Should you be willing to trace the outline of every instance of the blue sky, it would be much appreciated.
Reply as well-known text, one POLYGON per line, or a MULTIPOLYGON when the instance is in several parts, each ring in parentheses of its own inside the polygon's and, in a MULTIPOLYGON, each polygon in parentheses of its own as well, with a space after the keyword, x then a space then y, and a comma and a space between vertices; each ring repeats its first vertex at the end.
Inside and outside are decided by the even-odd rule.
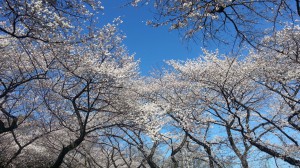
POLYGON ((194 43, 182 40, 178 32, 176 31, 169 31, 168 27, 164 27, 154 28, 146 25, 146 21, 153 18, 153 12, 151 9, 151 5, 143 6, 141 7, 123 6, 127 1, 103 0, 102 4, 104 7, 104 15, 100 18, 104 23, 112 21, 114 17, 115 18, 120 16, 123 21, 120 27, 121 30, 127 37, 124 42, 128 49, 130 53, 136 53, 135 58, 141 60, 140 66, 141 74, 144 75, 148 75, 150 71, 163 65, 164 65, 163 61, 171 59, 180 59, 184 60, 188 58, 193 58, 198 57, 201 53, 201 46, 194 43))
MULTIPOLYGON (((175 30, 169 32, 169 27, 165 26, 156 28, 146 25, 146 21, 154 19, 155 13, 155 8, 154 10, 152 4, 146 5, 142 5, 138 7, 134 7, 128 4, 129 0, 101 0, 102 4, 104 7, 104 14, 99 18, 102 25, 113 21, 114 18, 120 17, 124 21, 120 26, 120 30, 128 37, 123 41, 131 54, 135 53, 135 58, 140 60, 140 70, 142 75, 149 75, 150 72, 164 65, 164 60, 168 60, 172 59, 179 60, 184 60, 194 58, 201 56, 203 47, 204 48, 214 52, 217 48, 220 54, 225 54, 230 55, 233 46, 215 43, 212 41, 207 42, 205 47, 204 47, 201 39, 196 39, 196 42, 191 40, 189 41, 183 40, 179 32, 175 30)), ((248 51, 244 49, 239 51, 240 47, 235 46, 234 53, 237 53, 247 55, 248 51)), ((222 34, 222 38, 226 39, 228 38, 233 38, 229 35, 231 30, 228 30, 222 34)), ((259 26, 260 28, 270 25, 263 22, 265 24, 259 26)), ((234 28, 229 24, 228 28, 234 28)))

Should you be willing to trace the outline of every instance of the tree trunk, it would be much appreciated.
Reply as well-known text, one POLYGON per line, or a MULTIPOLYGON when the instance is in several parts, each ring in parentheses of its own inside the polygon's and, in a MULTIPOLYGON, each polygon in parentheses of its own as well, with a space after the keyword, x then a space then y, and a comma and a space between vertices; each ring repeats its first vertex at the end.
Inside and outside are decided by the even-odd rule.
POLYGON ((72 143, 65 147, 64 146, 60 153, 55 162, 51 167, 52 168, 59 168, 59 167, 63 162, 63 160, 66 154, 72 150, 79 146, 84 139, 84 135, 82 135, 78 138, 72 143))

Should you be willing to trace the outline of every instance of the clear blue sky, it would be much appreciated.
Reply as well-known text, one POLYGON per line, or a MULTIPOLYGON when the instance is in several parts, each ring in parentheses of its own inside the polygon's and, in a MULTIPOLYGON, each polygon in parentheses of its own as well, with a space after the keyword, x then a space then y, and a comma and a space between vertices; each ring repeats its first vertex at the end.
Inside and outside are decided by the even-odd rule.
POLYGON ((187 42, 182 40, 178 32, 174 31, 170 32, 167 27, 163 27, 155 28, 147 26, 145 22, 153 18, 153 11, 151 11, 151 5, 144 6, 140 7, 124 6, 125 3, 126 5, 126 1, 107 0, 103 0, 102 4, 104 7, 104 15, 100 18, 104 23, 112 21, 114 17, 115 18, 120 16, 123 21, 120 27, 121 30, 127 37, 124 42, 128 49, 130 53, 136 53, 135 58, 141 60, 140 68, 142 75, 148 75, 150 71, 164 64, 162 61, 172 59, 180 59, 185 60, 188 58, 193 58, 198 57, 201 53, 201 46, 196 44, 192 42, 187 42))

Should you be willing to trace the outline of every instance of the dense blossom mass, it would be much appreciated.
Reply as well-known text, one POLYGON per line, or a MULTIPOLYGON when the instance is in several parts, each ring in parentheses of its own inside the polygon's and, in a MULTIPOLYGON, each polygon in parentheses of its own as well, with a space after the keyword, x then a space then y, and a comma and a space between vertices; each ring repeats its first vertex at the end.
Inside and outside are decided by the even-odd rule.
MULTIPOLYGON (((98 11, 103 10, 100 1, 86 0, 0 0, 0 158, 0 167, 97 167, 158 168, 169 167, 173 168, 186 167, 265 167, 280 166, 285 167, 300 166, 300 44, 300 26, 295 23, 286 23, 280 30, 265 34, 254 48, 249 47, 248 51, 240 54, 224 55, 217 50, 213 51, 203 50, 203 54, 197 58, 183 61, 177 60, 166 60, 166 68, 162 69, 150 76, 140 76, 139 71, 139 62, 127 50, 123 43, 125 37, 118 28, 122 21, 118 18, 100 27, 96 26, 97 20, 92 20, 98 11)), ((194 23, 196 27, 193 31, 210 28, 208 20, 229 19, 249 19, 245 16, 226 13, 240 5, 248 7, 246 11, 258 16, 260 9, 274 5, 280 15, 282 10, 293 10, 286 1, 266 1, 262 4, 258 1, 188 1, 180 0, 164 1, 156 1, 157 8, 172 20, 172 29, 181 28, 194 23), (174 14, 179 14, 178 20, 173 20, 174 14)), ((130 3, 135 6, 148 1, 136 0, 130 3)))
POLYGON ((90 25, 86 23, 92 22, 91 19, 97 11, 101 11, 103 8, 100 1, 94 0, 0 0, 0 31, 10 35, 17 38, 24 38, 28 37, 41 40, 45 42, 62 42, 62 38, 68 34, 75 33, 79 31, 86 28, 84 25, 90 25))

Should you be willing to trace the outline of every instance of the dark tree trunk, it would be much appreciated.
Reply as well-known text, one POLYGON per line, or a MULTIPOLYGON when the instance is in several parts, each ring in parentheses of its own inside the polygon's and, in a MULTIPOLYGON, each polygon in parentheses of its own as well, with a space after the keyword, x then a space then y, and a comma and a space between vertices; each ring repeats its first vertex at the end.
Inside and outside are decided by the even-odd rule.
POLYGON ((65 147, 64 146, 60 153, 55 162, 51 167, 52 168, 59 168, 60 166, 63 162, 63 160, 66 154, 72 150, 79 146, 84 139, 84 135, 82 135, 78 138, 72 143, 65 147))

